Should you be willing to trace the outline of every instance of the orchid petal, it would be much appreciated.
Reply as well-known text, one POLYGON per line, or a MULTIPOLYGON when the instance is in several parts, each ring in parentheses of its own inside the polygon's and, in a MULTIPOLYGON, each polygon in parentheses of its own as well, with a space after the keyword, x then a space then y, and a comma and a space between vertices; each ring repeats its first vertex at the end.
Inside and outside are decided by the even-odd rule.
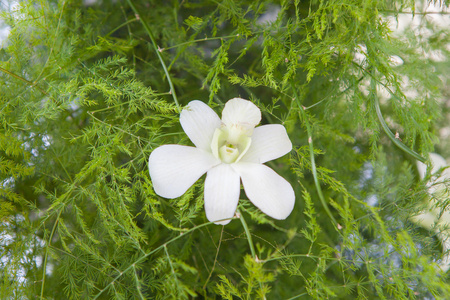
POLYGON ((233 98, 226 103, 222 113, 222 121, 225 125, 229 126, 238 125, 245 127, 247 129, 253 129, 261 120, 261 112, 259 108, 254 104, 250 101, 239 98, 233 98))
POLYGON ((150 154, 149 161, 149 170, 155 192, 160 196, 171 199, 181 196, 205 173, 210 169, 220 163, 212 154, 203 150, 193 147, 177 145, 164 145, 157 148, 150 154))
POLYGON ((449 227, 450 227, 450 209, 449 207, 445 207, 447 208, 445 209, 440 217, 439 222, 442 226, 449 227))
POLYGON ((436 153, 429 153, 430 159, 432 163, 432 167, 433 167, 431 172, 432 174, 438 171, 438 170, 447 166, 446 160, 440 155, 436 153))
POLYGON ((182 111, 180 115, 180 122, 183 129, 195 146, 204 150, 210 151, 211 143, 215 129, 220 127, 221 121, 217 114, 206 104, 198 100, 195 100, 190 102, 182 111))
MULTIPOLYGON (((447 166, 446 160, 440 155, 435 153, 429 153, 429 156, 432 166, 431 174, 433 174, 439 170, 440 169, 447 166)), ((417 164, 418 171, 421 179, 422 179, 426 176, 427 165, 423 163, 418 161, 417 164)))
POLYGON ((435 227, 436 217, 433 213, 424 211, 417 215, 411 217, 411 221, 421 226, 426 229, 430 230, 435 227))
POLYGON ((251 138, 252 140, 250 147, 245 155, 242 157, 241 161, 245 162, 264 163, 283 156, 292 150, 292 144, 288 136, 285 127, 279 124, 272 124, 270 125, 265 125, 255 128, 251 138))
POLYGON ((208 220, 223 225, 228 224, 235 213, 239 198, 240 192, 240 177, 232 168, 230 164, 220 164, 207 172, 205 183, 204 197, 205 199, 205 209, 208 220), (217 220, 225 220, 219 222, 217 220))
POLYGON ((417 167, 419 175, 421 179, 424 179, 425 175, 426 175, 427 165, 419 161, 417 161, 417 167))
POLYGON ((240 162, 231 165, 241 177, 245 192, 250 201, 264 213, 276 219, 286 219, 292 211, 295 203, 295 194, 291 185, 274 171, 265 165, 253 163, 240 162))
POLYGON ((449 230, 446 230, 442 232, 438 232, 438 234, 437 234, 440 239, 442 243, 443 252, 443 256, 441 261, 439 264, 440 267, 443 272, 447 272, 450 268, 450 237, 449 230))

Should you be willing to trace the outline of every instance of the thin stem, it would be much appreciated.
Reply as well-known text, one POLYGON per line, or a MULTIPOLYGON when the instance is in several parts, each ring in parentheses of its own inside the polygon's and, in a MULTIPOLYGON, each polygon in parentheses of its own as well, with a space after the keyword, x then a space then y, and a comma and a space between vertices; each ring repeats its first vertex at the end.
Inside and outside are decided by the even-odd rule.
MULTIPOLYGON (((338 95, 335 96, 339 96, 346 93, 346 92, 352 88, 357 84, 362 81, 363 78, 364 80, 364 76, 361 76, 358 80, 350 85, 344 90, 336 94, 338 95)), ((335 94, 335 90, 334 90, 331 92, 321 100, 315 103, 308 107, 303 108, 306 110, 307 110, 312 108, 318 105, 329 98, 331 94, 335 94)))
POLYGON ((239 215, 239 219, 240 219, 244 229, 249 245, 252 256, 256 261, 256 257, 257 258, 253 243, 250 231, 249 230, 246 222, 245 219, 239 209, 236 210, 236 211, 239 215))
POLYGON ((194 44, 194 43, 207 41, 216 40, 223 40, 223 39, 239 37, 239 34, 232 34, 234 35, 230 35, 218 37, 212 37, 208 38, 208 37, 198 39, 185 42, 172 46, 162 49, 161 48, 161 52, 167 50, 183 46, 184 45, 194 44))
POLYGON ((402 150, 409 154, 418 160, 424 163, 426 163, 426 159, 424 158, 413 150, 408 147, 404 144, 398 139, 395 136, 391 131, 385 121, 382 115, 380 108, 379 102, 377 97, 374 93, 374 105, 376 112, 378 118, 380 122, 383 129, 392 142, 402 150))
POLYGON ((207 284, 209 281, 215 268, 219 252, 222 240, 224 230, 224 226, 222 226, 222 229, 219 241, 217 248, 217 249, 213 266, 205 283, 203 287, 204 291, 206 288, 207 284))
POLYGON ((66 4, 67 1, 64 1, 62 5, 61 11, 58 20, 58 22, 54 37, 53 43, 50 49, 50 51, 46 61, 41 69, 41 71, 34 82, 35 85, 40 79, 44 72, 47 65, 50 60, 51 57, 57 41, 58 41, 58 36, 62 18, 66 4))
POLYGON ((450 13, 442 11, 440 12, 410 12, 404 11, 386 10, 380 10, 381 13, 385 13, 400 14, 409 14, 414 16, 415 15, 425 15, 423 16, 430 15, 449 15, 450 13))
POLYGON ((376 111, 377 116, 382 127, 387 136, 391 139, 392 142, 402 150, 407 153, 409 154, 418 160, 424 163, 426 163, 426 159, 424 158, 416 152, 408 147, 404 144, 398 139, 395 136, 391 131, 385 121, 381 112, 379 101, 376 92, 376 83, 372 75, 371 86, 371 91, 373 98, 373 104, 376 111))
POLYGON ((118 30, 123 27, 128 25, 129 24, 133 22, 140 21, 136 18, 128 20, 127 21, 120 25, 115 28, 109 32, 106 36, 110 36, 111 35, 118 30))
POLYGON ((307 254, 294 254, 290 255, 286 255, 274 257, 267 259, 261 261, 265 263, 267 262, 281 260, 288 258, 300 258, 298 257, 305 258, 309 258, 314 260, 319 259, 324 259, 332 261, 338 261, 353 262, 352 260, 340 258, 324 258, 320 256, 318 256, 307 254))
POLYGON ((110 282, 97 294, 94 296, 93 300, 98 299, 102 293, 106 291, 110 286, 114 284, 114 282, 118 280, 122 275, 126 273, 136 265, 142 262, 148 257, 164 248, 169 244, 183 237, 189 233, 194 231, 200 228, 213 224, 213 222, 208 222, 196 226, 190 229, 184 233, 177 236, 173 238, 164 244, 158 247, 147 253, 139 258, 128 267, 121 272, 110 282))
POLYGON ((135 265, 133 265, 134 276, 136 284, 136 286, 140 299, 144 300, 145 298, 141 291, 141 285, 139 281, 139 279, 136 273, 137 271, 135 265))
POLYGON ((53 238, 61 214, 63 209, 63 207, 61 207, 59 211, 47 243, 46 246, 44 257, 43 267, 42 276, 40 299, 44 299, 43 294, 44 296, 44 291, 46 275, 46 269, 48 257, 49 249, 51 245, 51 242, 53 238))
POLYGON ((391 95, 393 97, 399 100, 401 100, 395 93, 391 91, 391 89, 377 79, 375 78, 373 70, 369 72, 358 64, 354 63, 354 65, 358 67, 363 71, 368 74, 371 78, 371 93, 374 99, 373 104, 376 111, 377 116, 382 127, 385 132, 392 142, 402 150, 409 154, 421 162, 426 163, 426 159, 413 150, 408 147, 399 140, 395 136, 391 131, 385 121, 382 115, 377 95, 376 94, 376 84, 382 85, 391 95))
POLYGON ((320 184, 318 179, 314 155, 314 149, 313 144, 312 133, 309 122, 307 118, 307 115, 302 105, 300 105, 296 89, 292 83, 292 89, 295 96, 295 100, 298 106, 304 121, 307 128, 308 137, 308 141, 310 150, 311 170, 313 175, 316 188, 318 195, 323 207, 328 215, 332 221, 336 230, 338 230, 337 226, 337 222, 330 210, 326 202, 322 192, 320 184))
POLYGON ((308 296, 308 294, 309 293, 305 292, 303 293, 302 293, 288 299, 286 300, 293 300, 304 296, 308 296))
POLYGON ((166 255, 168 259, 169 264, 171 269, 172 274, 175 279, 176 280, 177 280, 176 275, 172 261, 170 258, 170 256, 167 249, 167 245, 165 243, 164 246, 164 250, 166 255))
POLYGON ((139 11, 134 5, 131 0, 127 0, 127 1, 139 20, 140 20, 151 40, 154 49, 158 57, 166 75, 170 88, 171 93, 175 103, 178 108, 179 111, 181 111, 179 103, 177 99, 176 93, 169 73, 165 63, 160 53, 162 51, 158 46, 156 43, 155 39, 151 30, 148 24, 142 17, 142 16, 139 11))
POLYGON ((1 67, 0 66, 0 71, 1 71, 19 80, 20 80, 28 85, 28 86, 37 88, 39 91, 45 95, 47 95, 47 93, 42 89, 38 86, 37 87, 36 82, 32 83, 34 82, 29 81, 22 77, 7 70, 1 67))
MULTIPOLYGON (((246 222, 245 219, 239 209, 237 209, 236 212, 238 214, 242 224, 244 228, 245 234, 246 234, 250 249, 253 258, 256 262, 260 262, 260 261, 257 256, 255 251, 252 239, 251 234, 249 230, 246 222)), ((259 281, 259 286, 262 291, 263 288, 261 281, 260 283, 259 281)), ((266 299, 264 295, 263 299, 266 299)))
POLYGON ((311 129, 309 123, 306 119, 306 115, 305 118, 305 122, 307 127, 308 135, 308 140, 310 151, 311 168, 312 170, 313 175, 316 188, 321 202, 326 212, 332 220, 336 228, 337 222, 329 209, 324 197, 322 191, 318 178, 317 173, 315 162, 314 151, 312 135, 311 129))
POLYGON ((137 139, 138 140, 142 140, 146 142, 148 142, 148 140, 142 137, 136 135, 123 129, 119 127, 108 123, 94 116, 94 113, 88 111, 87 114, 93 118, 95 120, 105 125, 110 128, 113 128, 117 130, 133 137, 137 139))

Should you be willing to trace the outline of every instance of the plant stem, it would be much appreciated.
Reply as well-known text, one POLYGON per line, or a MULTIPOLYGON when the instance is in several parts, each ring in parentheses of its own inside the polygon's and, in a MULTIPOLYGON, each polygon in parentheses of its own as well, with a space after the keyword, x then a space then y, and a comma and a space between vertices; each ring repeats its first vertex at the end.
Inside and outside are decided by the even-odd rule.
MULTIPOLYGON (((246 234, 250 249, 252 256, 255 261, 260 262, 256 254, 253 243, 250 231, 249 230, 246 222, 245 219, 239 209, 236 210, 236 211, 239 215, 239 219, 240 219, 242 224, 244 228, 245 234, 246 234)), ((263 288, 262 284, 259 280, 259 286, 262 292, 263 288)), ((266 298, 264 295, 262 299, 264 299, 265 300, 266 298)))
POLYGON ((242 224, 244 228, 245 234, 246 234, 250 249, 252 256, 255 260, 257 258, 252 239, 251 234, 249 230, 246 222, 245 219, 239 209, 236 210, 236 211, 239 215, 239 219, 240 219, 242 224))
POLYGON ((20 80, 25 83, 29 86, 35 88, 37 88, 42 94, 47 95, 47 93, 42 89, 39 86, 38 87, 36 82, 32 83, 34 82, 29 81, 22 77, 5 69, 1 67, 0 66, 0 71, 5 73, 19 80, 20 80))
POLYGON ((46 269, 49 251, 50 246, 59 221, 63 208, 62 206, 59 211, 47 243, 45 249, 44 260, 42 274, 41 290, 40 295, 40 299, 44 299, 44 291, 46 275, 46 269))
POLYGON ((148 24, 143 18, 139 11, 134 5, 131 0, 127 0, 127 1, 139 20, 140 20, 150 38, 151 41, 154 49, 158 57, 166 75, 170 88, 170 92, 179 111, 181 111, 179 103, 176 94, 171 78, 165 63, 160 53, 162 51, 158 46, 156 43, 155 39, 151 30, 148 24))
POLYGON ((116 281, 126 273, 136 266, 137 265, 141 263, 151 255, 163 249, 169 244, 185 236, 189 233, 206 226, 213 224, 213 222, 208 222, 196 226, 188 230, 184 233, 182 233, 171 239, 165 243, 155 248, 137 259, 131 264, 126 268, 114 277, 112 281, 110 282, 92 298, 93 300, 97 299, 116 281))
POLYGON ((297 92, 292 83, 292 89, 295 96, 295 100, 298 106, 306 126, 308 135, 308 140, 310 151, 311 169, 313 176, 316 188, 318 195, 323 207, 328 215, 332 221, 336 230, 338 230, 337 226, 337 222, 330 210, 326 202, 322 192, 320 184, 318 179, 314 155, 314 149, 313 144, 312 133, 305 109, 300 104, 298 97, 297 92))
MULTIPOLYGON (((413 150, 408 147, 404 144, 398 139, 395 136, 391 131, 385 121, 382 115, 378 98, 376 94, 376 90, 372 90, 373 98, 373 104, 375 108, 377 116, 382 127, 384 131, 394 144, 400 148, 400 149, 409 154, 418 160, 424 163, 426 163, 426 159, 424 158, 413 150)), ((374 80, 372 78, 371 82, 374 86, 376 84, 374 80)))
POLYGON ((391 95, 393 97, 400 100, 400 98, 393 92, 392 92, 390 88, 381 82, 375 77, 375 73, 373 69, 369 71, 359 65, 360 64, 353 63, 356 67, 360 68, 363 72, 367 73, 371 78, 370 87, 371 85, 371 94, 373 98, 373 104, 376 111, 377 116, 382 127, 385 132, 392 142, 402 150, 409 154, 421 162, 426 163, 426 159, 413 150, 408 147, 399 140, 395 136, 391 131, 385 121, 382 115, 378 99, 376 92, 376 85, 379 84, 383 86, 391 95))

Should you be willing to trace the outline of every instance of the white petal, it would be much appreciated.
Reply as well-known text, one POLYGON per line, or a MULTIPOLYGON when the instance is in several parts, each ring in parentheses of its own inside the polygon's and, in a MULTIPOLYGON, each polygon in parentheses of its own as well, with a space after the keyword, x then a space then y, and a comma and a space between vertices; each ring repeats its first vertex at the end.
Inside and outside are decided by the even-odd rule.
POLYGON ((273 124, 269 125, 264 125, 255 128, 253 133, 250 147, 247 152, 240 161, 246 162, 263 163, 280 157, 288 153, 292 150, 292 144, 287 134, 285 127, 279 124, 273 124))
POLYGON ((164 145, 157 148, 150 154, 149 161, 149 170, 155 192, 159 195, 163 197, 172 199, 183 195, 203 174, 216 165, 220 163, 212 154, 198 148, 178 145, 164 145))
POLYGON ((249 101, 244 99, 238 98, 233 98, 226 103, 222 113, 222 121, 225 125, 229 126, 238 124, 252 129, 261 121, 261 111, 256 105, 249 101))
POLYGON ((253 204, 266 214, 276 219, 283 219, 287 218, 293 209, 295 201, 295 194, 291 185, 274 171, 268 167, 261 164, 240 162, 232 165, 232 166, 241 177, 246 195, 253 204))
POLYGON ((441 239, 443 251, 443 256, 441 261, 439 265, 441 269, 443 272, 447 272, 450 268, 450 231, 448 230, 444 230, 446 231, 438 232, 438 237, 441 239))
POLYGON ((432 163, 432 167, 433 167, 431 172, 432 174, 438 171, 439 169, 447 166, 446 160, 440 155, 435 153, 429 153, 430 159, 432 163))
POLYGON ((195 146, 204 150, 210 151, 211 143, 215 129, 220 127, 221 121, 217 114, 206 104, 198 100, 195 100, 190 102, 182 111, 180 115, 180 122, 183 129, 195 146))
POLYGON ((419 161, 417 161, 417 167, 420 178, 422 179, 424 178, 426 174, 426 170, 427 168, 426 164, 423 163, 419 161))
POLYGON ((411 217, 410 219, 415 223, 429 230, 431 230, 435 225, 435 223, 437 220, 436 216, 433 213, 429 212, 423 212, 419 214, 411 217))
POLYGON ((234 216, 238 202, 240 193, 240 176, 233 170, 229 164, 220 164, 207 172, 205 183, 204 198, 205 196, 205 207, 206 215, 209 221, 213 221, 217 224, 223 225, 228 224, 230 220, 215 222, 219 220, 229 219, 234 216))
MULTIPOLYGON (((432 166, 431 174, 433 174, 439 170, 439 169, 447 166, 446 160, 440 155, 435 153, 429 153, 429 155, 432 166)), ((417 164, 419 174, 422 180, 424 178, 426 174, 427 166, 423 163, 418 161, 417 164)), ((445 170, 444 173, 445 175, 445 170)))
MULTIPOLYGON (((450 208, 447 207, 442 214, 443 215, 438 214, 438 218, 440 216, 439 220, 439 224, 444 228, 450 228, 450 208)), ((442 199, 445 200, 447 199, 442 199)), ((449 241, 450 243, 450 240, 449 241)))

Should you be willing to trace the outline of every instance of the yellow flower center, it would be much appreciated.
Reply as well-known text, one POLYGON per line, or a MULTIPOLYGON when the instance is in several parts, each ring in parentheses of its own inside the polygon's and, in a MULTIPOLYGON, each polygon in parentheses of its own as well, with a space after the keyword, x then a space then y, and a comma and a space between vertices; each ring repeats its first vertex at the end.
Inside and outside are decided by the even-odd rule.
POLYGON ((248 130, 238 125, 234 125, 229 127, 223 126, 215 130, 211 144, 211 149, 214 156, 219 159, 223 162, 228 164, 238 162, 243 156, 247 151, 251 143, 251 139, 248 135, 248 130))

